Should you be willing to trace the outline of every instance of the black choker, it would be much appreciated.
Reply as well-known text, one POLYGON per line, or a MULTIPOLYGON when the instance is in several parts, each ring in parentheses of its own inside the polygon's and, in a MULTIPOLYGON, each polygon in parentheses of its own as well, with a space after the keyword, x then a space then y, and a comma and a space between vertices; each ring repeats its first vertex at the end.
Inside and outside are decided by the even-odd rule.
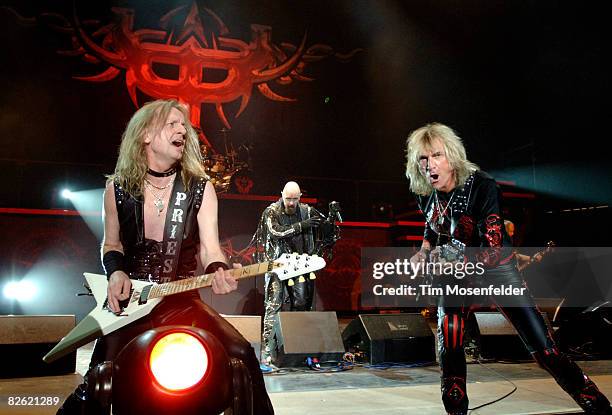
POLYGON ((176 174, 176 167, 171 168, 171 169, 164 172, 158 172, 153 170, 149 168, 147 171, 147 173, 155 177, 167 177, 173 175, 175 172, 176 174))

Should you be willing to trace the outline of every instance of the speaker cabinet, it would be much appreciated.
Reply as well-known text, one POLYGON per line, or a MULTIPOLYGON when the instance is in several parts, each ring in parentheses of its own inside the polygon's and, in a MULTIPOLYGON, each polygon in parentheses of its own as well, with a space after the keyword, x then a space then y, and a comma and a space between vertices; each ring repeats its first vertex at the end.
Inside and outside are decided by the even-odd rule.
POLYGON ((315 357, 322 361, 341 361, 345 351, 340 334, 336 312, 279 312, 274 329, 274 335, 277 341, 277 350, 276 365, 283 367, 303 366, 307 357, 315 357))
POLYGON ((435 346, 435 337, 427 322, 420 313, 406 313, 404 314, 362 314, 348 324, 342 334, 342 339, 347 350, 365 352, 371 365, 385 362, 402 363, 427 363, 436 361, 435 346))
MULTIPOLYGON (((532 357, 525 345, 512 325, 501 312, 475 312, 474 314, 477 325, 477 334, 480 353, 481 357, 486 359, 509 360, 530 360, 532 357)), ((552 333, 552 328, 545 312, 541 312, 543 317, 549 331, 552 333)))
POLYGON ((0 377, 4 378, 60 375, 74 373, 76 368, 76 351, 75 351, 56 361, 49 364, 42 361, 42 357, 54 347, 75 325, 76 320, 74 315, 2 315, 0 321, 0 377))
POLYGON ((256 356, 260 356, 261 344, 261 316, 239 315, 222 315, 225 319, 240 332, 241 335, 250 343, 254 350, 256 356))

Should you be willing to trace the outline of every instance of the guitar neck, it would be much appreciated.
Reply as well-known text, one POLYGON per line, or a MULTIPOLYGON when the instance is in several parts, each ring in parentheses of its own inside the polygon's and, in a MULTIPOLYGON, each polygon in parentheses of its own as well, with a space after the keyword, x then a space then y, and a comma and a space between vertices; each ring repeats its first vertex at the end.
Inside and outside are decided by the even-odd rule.
MULTIPOLYGON (((151 287, 148 297, 149 299, 158 298, 211 286, 214 277, 214 273, 210 273, 165 283, 157 284, 151 287)), ((263 274, 272 271, 273 267, 273 262, 269 261, 229 270, 233 277, 238 280, 263 274)))

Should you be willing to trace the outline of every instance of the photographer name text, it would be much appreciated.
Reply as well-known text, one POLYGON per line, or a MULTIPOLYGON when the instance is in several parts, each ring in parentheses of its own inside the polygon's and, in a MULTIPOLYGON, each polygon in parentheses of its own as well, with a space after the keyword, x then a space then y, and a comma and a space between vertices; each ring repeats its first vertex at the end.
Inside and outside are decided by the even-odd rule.
POLYGON ((499 286, 491 285, 483 287, 465 287, 455 284, 449 284, 443 287, 435 287, 429 284, 424 284, 416 286, 402 285, 395 287, 386 287, 379 284, 372 287, 374 295, 379 296, 452 296, 515 296, 524 295, 527 288, 523 287, 515 287, 511 285, 501 285, 499 286))

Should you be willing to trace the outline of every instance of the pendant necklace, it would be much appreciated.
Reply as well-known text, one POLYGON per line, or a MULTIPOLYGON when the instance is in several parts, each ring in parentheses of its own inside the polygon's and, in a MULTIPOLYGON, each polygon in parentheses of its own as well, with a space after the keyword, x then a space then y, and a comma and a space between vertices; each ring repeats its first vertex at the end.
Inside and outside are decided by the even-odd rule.
POLYGON ((157 210, 157 216, 159 216, 164 209, 164 198, 167 191, 174 182, 174 178, 170 180, 168 184, 162 187, 157 186, 155 185, 145 178, 145 186, 154 197, 154 204, 157 210), (156 194, 153 188, 163 191, 160 195, 156 194))
MULTIPOLYGON (((443 224, 445 215, 447 210, 451 204, 452 201, 455 194, 454 190, 448 202, 444 208, 445 209, 441 209, 441 203, 438 197, 438 194, 436 190, 434 194, 435 196, 435 205, 439 216, 438 219, 438 224, 441 225, 443 224)), ((451 215, 452 213, 452 207, 451 209, 451 215)))

